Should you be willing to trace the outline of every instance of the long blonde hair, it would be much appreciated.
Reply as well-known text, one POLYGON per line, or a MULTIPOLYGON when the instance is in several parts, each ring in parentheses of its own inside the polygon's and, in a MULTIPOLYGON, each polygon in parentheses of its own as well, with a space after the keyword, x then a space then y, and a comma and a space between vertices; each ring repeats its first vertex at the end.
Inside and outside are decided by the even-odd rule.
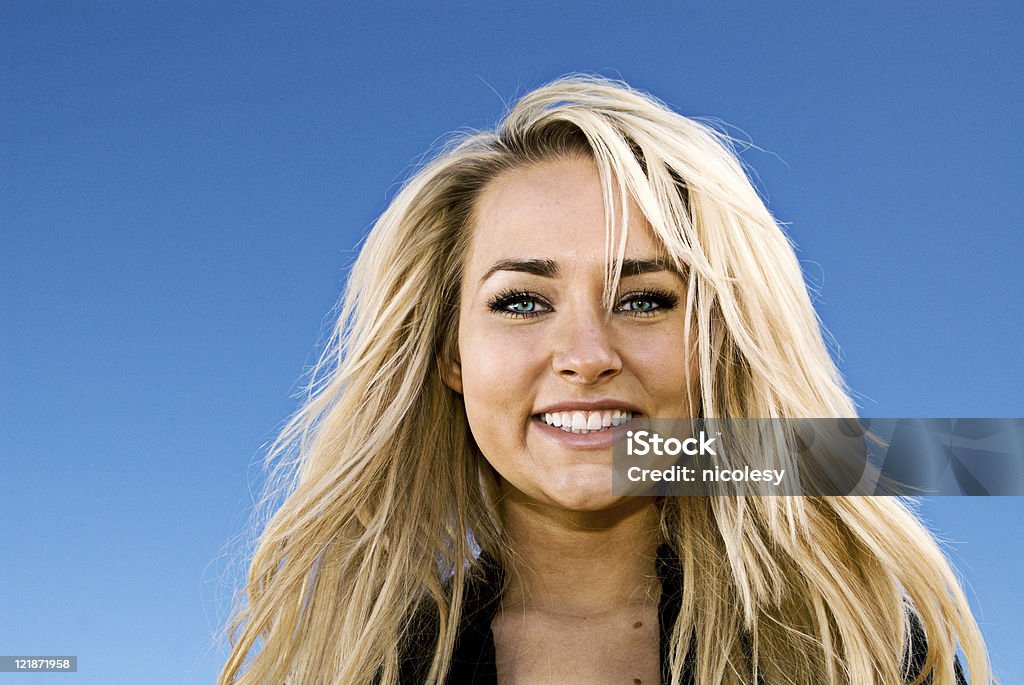
MULTIPOLYGON (((857 414, 826 348, 791 245, 752 187, 726 136, 617 81, 576 76, 553 81, 518 100, 494 132, 464 134, 410 179, 372 229, 350 274, 332 336, 312 375, 308 397, 269 451, 280 472, 266 496, 286 495, 259 535, 243 597, 230 624, 232 648, 219 684, 397 683, 402 645, 411 638, 409 617, 427 608, 437 616, 437 641, 426 682, 444 682, 464 601, 464 585, 482 547, 501 558, 504 541, 493 473, 474 443, 461 398, 443 383, 442 370, 455 353, 461 276, 478 192, 504 171, 560 156, 588 154, 599 168, 608 220, 606 248, 621 260, 627 225, 615 212, 634 199, 668 254, 690 273, 687 308, 696 326, 700 404, 707 417, 852 417, 857 414)), ((991 682, 986 650, 957 578, 933 539, 902 500, 883 497, 681 497, 661 502, 662 533, 681 563, 684 589, 670 647, 671 683, 680 685, 687 659, 696 664, 696 683, 788 683, 903 683, 910 614, 918 616, 927 636, 928 653, 920 679, 931 675, 937 685, 955 683, 953 663, 959 645, 974 684, 991 682)), ((612 297, 617 271, 610 268, 605 296, 612 297)))

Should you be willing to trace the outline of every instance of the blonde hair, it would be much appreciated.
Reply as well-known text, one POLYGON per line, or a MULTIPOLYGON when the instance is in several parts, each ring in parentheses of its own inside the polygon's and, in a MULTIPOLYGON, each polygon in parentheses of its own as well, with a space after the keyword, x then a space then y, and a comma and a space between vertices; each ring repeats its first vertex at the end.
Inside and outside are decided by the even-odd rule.
MULTIPOLYGON (((313 373, 308 398, 269 450, 284 477, 268 488, 268 498, 283 489, 288 495, 264 528, 254 551, 243 601, 230 624, 232 649, 219 684, 398 683, 402 644, 413 638, 410 617, 427 608, 436 615, 437 641, 426 682, 441 683, 448 669, 464 600, 464 584, 476 565, 478 547, 502 558, 503 540, 495 477, 472 440, 461 397, 442 382, 443 368, 455 355, 461 275, 479 191, 503 172, 561 156, 588 155, 599 169, 608 221, 606 248, 622 261, 627 200, 634 200, 667 253, 690 274, 686 310, 696 325, 700 404, 707 417, 853 417, 857 414, 825 346, 793 249, 752 186, 726 136, 617 81, 575 76, 552 82, 520 98, 494 132, 465 134, 411 178, 375 224, 350 274, 333 334, 313 373)), ((954 662, 959 645, 975 685, 992 681, 984 643, 956 577, 936 543, 902 500, 885 497, 680 497, 661 501, 662 533, 682 565, 683 595, 670 646, 671 683, 681 685, 686 660, 692 660, 700 683, 792 683, 903 683, 912 612, 927 634, 928 654, 917 682, 955 683, 954 662)), ((616 288, 617 264, 605 279, 609 301, 616 288)))

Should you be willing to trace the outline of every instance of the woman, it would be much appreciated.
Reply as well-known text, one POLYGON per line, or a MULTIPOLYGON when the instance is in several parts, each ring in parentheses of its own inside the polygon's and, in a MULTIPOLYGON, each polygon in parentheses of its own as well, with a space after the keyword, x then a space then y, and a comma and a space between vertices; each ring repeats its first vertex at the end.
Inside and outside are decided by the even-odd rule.
POLYGON ((309 398, 275 444, 271 454, 284 457, 287 498, 268 522, 252 560, 245 605, 233 621, 233 651, 219 681, 225 683, 688 683, 955 683, 958 644, 974 684, 991 681, 984 644, 957 580, 934 541, 900 500, 880 497, 614 497, 611 492, 610 441, 638 419, 687 416, 780 418, 853 417, 856 411, 825 348, 793 251, 721 136, 620 83, 576 76, 553 82, 521 98, 495 132, 465 136, 411 179, 375 225, 351 273, 331 345, 317 366, 309 398))

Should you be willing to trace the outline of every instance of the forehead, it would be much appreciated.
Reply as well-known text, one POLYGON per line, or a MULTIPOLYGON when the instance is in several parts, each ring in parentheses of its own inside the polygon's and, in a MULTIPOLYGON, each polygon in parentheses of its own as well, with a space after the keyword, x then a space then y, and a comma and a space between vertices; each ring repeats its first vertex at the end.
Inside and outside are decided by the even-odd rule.
MULTIPOLYGON (((510 256, 551 258, 560 261, 605 263, 607 258, 605 243, 605 210, 600 178, 596 164, 590 158, 559 158, 516 169, 500 176, 482 190, 476 202, 469 270, 485 269, 493 259, 510 256)), ((628 210, 629 230, 626 246, 626 257, 656 258, 665 255, 638 206, 630 199, 628 210)), ((616 206, 613 210, 617 223, 622 209, 616 206)))

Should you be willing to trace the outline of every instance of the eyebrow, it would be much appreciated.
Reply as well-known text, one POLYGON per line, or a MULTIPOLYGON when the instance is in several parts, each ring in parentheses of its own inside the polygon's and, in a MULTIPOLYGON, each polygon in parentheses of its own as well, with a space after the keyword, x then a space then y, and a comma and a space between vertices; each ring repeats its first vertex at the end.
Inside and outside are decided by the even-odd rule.
POLYGON ((681 277, 683 275, 677 267, 672 263, 663 259, 624 259, 620 273, 620 277, 636 276, 641 274, 664 271, 669 271, 681 277))
MULTIPOLYGON (((548 278, 557 278, 560 271, 558 265, 554 260, 546 259, 520 259, 512 258, 499 260, 488 269, 479 281, 482 283, 495 273, 501 271, 510 271, 530 274, 548 278)), ((628 258, 623 260, 619 278, 635 276, 647 273, 669 271, 681 277, 682 273, 674 264, 662 259, 634 259, 628 258)))

